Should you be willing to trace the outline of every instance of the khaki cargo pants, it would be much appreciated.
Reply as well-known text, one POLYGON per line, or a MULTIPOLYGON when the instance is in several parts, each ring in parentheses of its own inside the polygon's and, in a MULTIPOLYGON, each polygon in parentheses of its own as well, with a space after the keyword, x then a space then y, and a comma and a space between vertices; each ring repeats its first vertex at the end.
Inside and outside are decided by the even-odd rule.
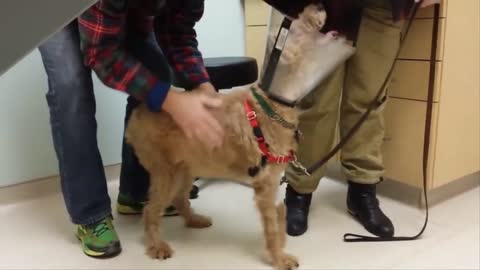
MULTIPOLYGON (((357 53, 337 70, 302 101, 300 108, 304 110, 301 116, 299 129, 305 134, 297 153, 300 161, 304 166, 309 166, 322 157, 334 146, 337 123, 341 137, 348 132, 366 110, 368 105, 376 95, 384 80, 394 60, 400 44, 402 22, 393 23, 391 9, 386 0, 366 0, 367 4, 364 9, 356 47, 357 53)), ((377 110, 373 111, 363 125, 341 151, 341 161, 342 171, 349 180, 359 183, 372 184, 377 183, 384 172, 381 149, 384 136, 384 123, 383 112, 384 106, 380 106, 377 110)), ((289 183, 298 193, 312 193, 317 187, 320 180, 325 174, 325 165, 310 176, 300 175, 291 167, 286 172, 289 183)))

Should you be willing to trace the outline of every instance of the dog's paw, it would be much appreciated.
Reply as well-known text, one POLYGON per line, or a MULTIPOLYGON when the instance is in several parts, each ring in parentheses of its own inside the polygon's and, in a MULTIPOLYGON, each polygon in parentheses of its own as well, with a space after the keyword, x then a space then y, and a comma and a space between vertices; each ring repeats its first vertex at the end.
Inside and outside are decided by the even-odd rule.
POLYGON ((173 251, 167 243, 163 242, 161 242, 161 244, 157 246, 153 246, 153 245, 148 247, 146 253, 147 251, 148 256, 149 256, 154 259, 164 260, 172 257, 173 255, 173 251))
POLYGON ((210 217, 194 214, 186 221, 186 226, 190 228, 206 228, 212 226, 212 221, 210 217))
POLYGON ((285 254, 282 254, 278 260, 279 261, 275 263, 275 268, 278 270, 293 270, 298 268, 299 266, 298 260, 295 256, 284 253, 285 254))

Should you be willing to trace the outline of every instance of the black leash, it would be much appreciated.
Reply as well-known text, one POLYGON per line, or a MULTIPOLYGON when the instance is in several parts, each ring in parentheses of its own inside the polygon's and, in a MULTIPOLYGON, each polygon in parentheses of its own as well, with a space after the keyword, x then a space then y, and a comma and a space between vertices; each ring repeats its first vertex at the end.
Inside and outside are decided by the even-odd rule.
MULTIPOLYGON (((436 4, 434 8, 434 15, 430 61, 429 83, 427 101, 427 105, 424 138, 423 161, 423 189, 424 201, 426 210, 424 224, 420 231, 415 236, 379 237, 374 237, 348 233, 344 235, 344 242, 373 242, 396 241, 407 241, 419 239, 425 231, 428 223, 429 215, 429 210, 427 192, 427 185, 428 167, 430 144, 431 127, 433 107, 433 98, 435 86, 436 66, 436 59, 438 43, 439 27, 439 21, 440 5, 436 4)), ((409 29, 418 8, 421 3, 418 3, 409 22, 407 29, 409 29)), ((391 76, 391 71, 388 75, 391 76)), ((402 44, 405 43, 403 39, 402 44)))

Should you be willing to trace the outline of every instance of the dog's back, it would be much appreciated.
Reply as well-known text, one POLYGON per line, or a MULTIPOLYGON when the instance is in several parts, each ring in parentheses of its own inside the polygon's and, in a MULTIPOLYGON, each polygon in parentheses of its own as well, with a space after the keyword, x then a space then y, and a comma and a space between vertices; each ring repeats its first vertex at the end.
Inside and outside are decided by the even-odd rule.
POLYGON ((233 180, 244 180, 238 178, 245 175, 249 167, 243 164, 257 164, 260 160, 260 154, 255 139, 252 135, 252 131, 246 119, 243 106, 247 91, 244 88, 221 96, 223 103, 222 109, 213 113, 223 127, 226 135, 222 147, 210 152, 203 145, 196 141, 188 140, 174 120, 166 112, 150 112, 146 106, 142 105, 133 112, 126 131, 127 142, 133 146, 143 166, 149 170, 159 165, 158 159, 162 159, 162 165, 165 161, 167 166, 173 166, 180 163, 186 163, 192 172, 197 176, 229 178, 233 180))

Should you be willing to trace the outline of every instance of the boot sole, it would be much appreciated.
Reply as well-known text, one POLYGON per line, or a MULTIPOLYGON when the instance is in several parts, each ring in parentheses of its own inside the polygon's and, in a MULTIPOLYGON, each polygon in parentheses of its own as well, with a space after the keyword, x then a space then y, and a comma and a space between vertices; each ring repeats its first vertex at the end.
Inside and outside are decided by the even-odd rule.
POLYGON ((362 222, 356 213, 355 213, 349 209, 348 208, 348 213, 368 232, 371 234, 376 236, 382 238, 392 237, 394 235, 383 235, 375 233, 369 230, 362 222))

